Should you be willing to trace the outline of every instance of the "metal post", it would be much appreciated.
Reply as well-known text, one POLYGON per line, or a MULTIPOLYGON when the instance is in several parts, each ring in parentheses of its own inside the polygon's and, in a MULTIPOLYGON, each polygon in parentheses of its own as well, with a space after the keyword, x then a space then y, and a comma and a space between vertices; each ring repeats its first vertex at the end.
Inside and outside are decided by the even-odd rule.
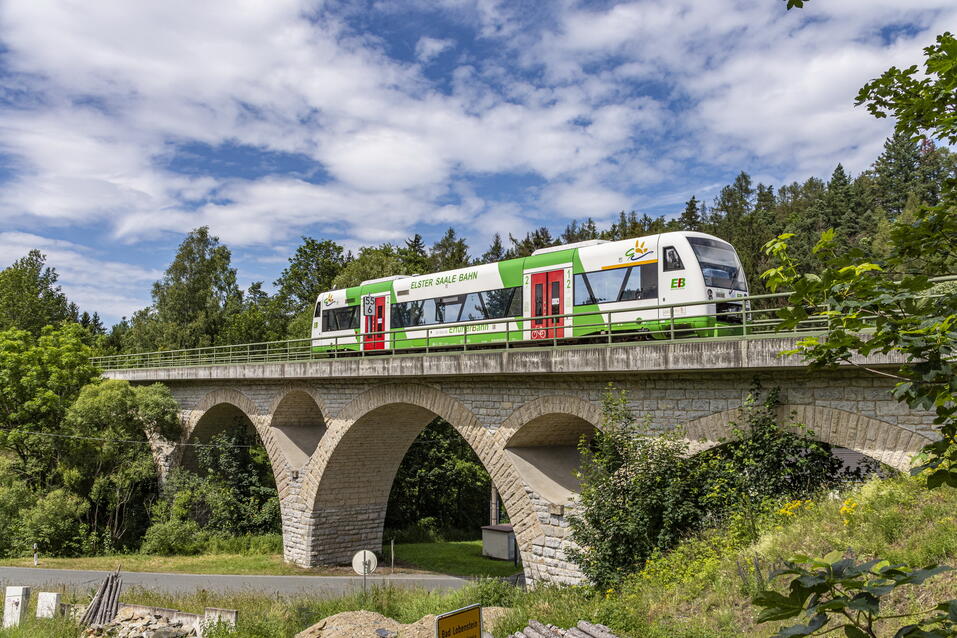
POLYGON ((675 340, 674 323, 674 307, 669 307, 670 321, 670 340, 673 341, 675 340))

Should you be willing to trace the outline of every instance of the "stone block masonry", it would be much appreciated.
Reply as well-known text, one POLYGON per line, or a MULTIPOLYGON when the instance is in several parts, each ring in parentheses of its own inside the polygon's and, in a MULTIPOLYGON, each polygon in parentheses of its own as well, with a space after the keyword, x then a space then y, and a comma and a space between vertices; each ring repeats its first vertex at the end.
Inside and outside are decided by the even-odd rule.
MULTIPOLYGON (((780 387, 781 419, 807 425, 821 440, 865 454, 904 471, 914 453, 936 436, 931 412, 912 412, 889 395, 894 381, 851 366, 810 374, 798 357, 779 357, 776 353, 794 347, 793 339, 733 339, 720 341, 460 353, 393 357, 361 357, 286 363, 111 371, 109 377, 168 384, 180 405, 186 439, 206 437, 235 423, 235 415, 243 415, 259 434, 270 457, 280 494, 285 560, 304 566, 346 562, 359 549, 379 550, 391 483, 406 451, 420 431, 438 415, 451 423, 472 447, 486 467, 514 527, 528 582, 581 582, 580 570, 565 557, 570 543, 568 521, 575 509, 577 490, 573 476, 578 438, 600 427, 600 400, 609 383, 627 392, 630 407, 653 433, 680 427, 696 451, 715 445, 726 435, 756 377, 765 388, 780 387)), ((181 461, 180 447, 156 439, 153 451, 162 472, 181 461)), ((894 358, 879 356, 855 362, 877 367, 896 365, 894 358)))

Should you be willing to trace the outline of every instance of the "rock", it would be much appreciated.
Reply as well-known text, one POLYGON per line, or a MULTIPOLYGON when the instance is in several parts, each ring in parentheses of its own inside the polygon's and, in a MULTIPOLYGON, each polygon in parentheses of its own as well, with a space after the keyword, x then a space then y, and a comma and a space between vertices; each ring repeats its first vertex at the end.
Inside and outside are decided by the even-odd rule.
POLYGON ((120 611, 114 621, 105 625, 92 626, 86 629, 84 636, 88 638, 190 638, 196 635, 192 628, 184 628, 181 622, 171 622, 161 615, 139 614, 127 608, 120 611))
POLYGON ((380 638, 397 638, 398 634, 397 632, 381 628, 375 630, 375 634, 380 638))

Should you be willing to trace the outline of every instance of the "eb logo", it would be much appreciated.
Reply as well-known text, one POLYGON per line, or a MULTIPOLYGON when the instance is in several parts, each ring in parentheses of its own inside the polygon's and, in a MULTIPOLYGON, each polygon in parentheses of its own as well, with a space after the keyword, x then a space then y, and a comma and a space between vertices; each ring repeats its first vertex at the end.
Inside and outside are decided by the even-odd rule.
POLYGON ((671 281, 671 289, 677 289, 684 288, 686 283, 686 278, 673 278, 671 281))

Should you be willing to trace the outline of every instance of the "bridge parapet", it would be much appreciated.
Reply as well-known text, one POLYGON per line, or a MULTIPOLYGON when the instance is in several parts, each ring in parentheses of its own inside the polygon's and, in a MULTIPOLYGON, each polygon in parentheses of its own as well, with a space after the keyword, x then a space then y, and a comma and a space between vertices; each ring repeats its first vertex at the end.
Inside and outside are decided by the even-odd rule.
MULTIPOLYGON (((509 375, 698 372, 713 370, 770 370, 807 367, 799 355, 782 356, 780 352, 796 348, 800 337, 753 337, 663 342, 642 342, 623 344, 492 350, 475 350, 383 356, 362 356, 319 359, 306 361, 234 363, 105 370, 104 377, 134 381, 161 382, 235 380, 251 379, 264 380, 380 378, 405 379, 420 377, 447 377, 509 375)), ((898 365, 904 361, 900 356, 874 354, 852 360, 853 364, 875 367, 898 365)))

